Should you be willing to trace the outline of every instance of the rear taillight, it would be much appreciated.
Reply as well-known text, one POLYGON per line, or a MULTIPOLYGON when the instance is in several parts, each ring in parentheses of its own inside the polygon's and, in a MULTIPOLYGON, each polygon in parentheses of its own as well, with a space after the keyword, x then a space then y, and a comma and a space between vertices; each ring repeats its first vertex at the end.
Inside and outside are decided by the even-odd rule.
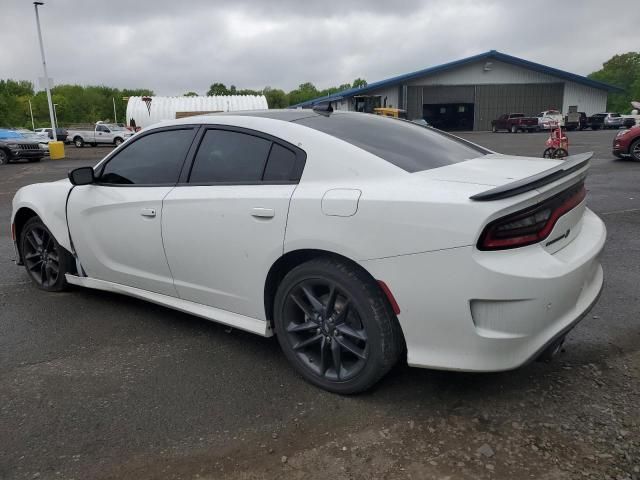
POLYGON ((577 206, 584 200, 586 194, 584 183, 581 182, 573 187, 530 208, 514 213, 493 221, 484 230, 478 242, 478 249, 483 250, 497 250, 515 248, 537 243, 548 237, 560 217, 577 206))

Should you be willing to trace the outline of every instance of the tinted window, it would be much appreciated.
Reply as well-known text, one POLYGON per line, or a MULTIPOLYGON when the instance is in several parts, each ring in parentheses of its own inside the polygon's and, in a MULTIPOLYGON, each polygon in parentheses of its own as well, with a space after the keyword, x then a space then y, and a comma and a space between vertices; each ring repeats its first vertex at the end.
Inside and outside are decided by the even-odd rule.
POLYGON ((421 171, 451 164, 478 157, 490 152, 442 132, 406 121, 387 118, 372 114, 334 113, 329 116, 320 115, 301 119, 295 122, 331 135, 357 146, 409 172, 421 171))
POLYGON ((272 147, 264 174, 263 180, 268 181, 286 181, 293 180, 292 176, 296 161, 296 155, 290 150, 274 143, 272 147))
POLYGON ((256 182, 261 180, 271 143, 270 141, 259 137, 237 132, 221 130, 208 130, 205 134, 197 153, 191 173, 189 181, 195 183, 244 182, 256 182))
POLYGON ((121 184, 175 184, 178 180, 179 174, 194 135, 193 129, 185 129, 181 130, 172 130, 153 133, 142 137, 130 144, 108 161, 100 178, 100 183, 121 184))

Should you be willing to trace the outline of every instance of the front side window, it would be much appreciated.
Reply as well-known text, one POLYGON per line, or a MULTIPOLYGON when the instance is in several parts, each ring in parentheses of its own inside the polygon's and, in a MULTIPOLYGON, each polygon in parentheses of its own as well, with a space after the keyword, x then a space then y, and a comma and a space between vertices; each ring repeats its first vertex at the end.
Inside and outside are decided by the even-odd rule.
POLYGON ((272 142, 263 138, 239 132, 213 129, 205 133, 195 158, 190 176, 189 183, 252 183, 261 181, 272 142))
POLYGON ((194 128, 189 129, 169 130, 151 133, 135 140, 109 160, 106 164, 99 178, 99 183, 108 184, 133 185, 144 185, 173 184, 177 183, 181 169, 194 136, 194 128))

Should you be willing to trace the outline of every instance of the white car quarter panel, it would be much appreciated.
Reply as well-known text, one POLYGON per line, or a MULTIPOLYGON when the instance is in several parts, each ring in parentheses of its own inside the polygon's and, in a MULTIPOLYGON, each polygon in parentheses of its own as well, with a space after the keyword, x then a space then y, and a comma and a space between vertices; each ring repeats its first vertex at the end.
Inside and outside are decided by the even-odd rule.
POLYGON ((161 228, 162 200, 173 187, 137 187, 133 186, 117 187, 98 185, 88 185, 74 188, 70 196, 68 207, 69 228, 74 246, 82 266, 88 276, 96 279, 129 286, 162 294, 176 296, 173 280, 167 262, 162 243, 161 228), (152 215, 148 212, 154 210, 156 214, 152 215))
POLYGON ((436 368, 474 371, 496 371, 516 368, 525 362, 550 340, 582 315, 597 298, 603 283, 602 269, 597 258, 604 245, 606 230, 603 223, 595 214, 586 209, 579 235, 555 255, 548 252, 539 244, 505 251, 484 252, 468 247, 361 262, 375 278, 385 281, 398 303, 401 311, 398 317, 405 336, 409 365, 436 368))
POLYGON ((265 320, 264 295, 265 280, 270 267, 282 255, 284 238, 290 199, 296 185, 213 185, 209 186, 177 186, 163 201, 163 236, 166 253, 180 298, 259 319, 265 320))

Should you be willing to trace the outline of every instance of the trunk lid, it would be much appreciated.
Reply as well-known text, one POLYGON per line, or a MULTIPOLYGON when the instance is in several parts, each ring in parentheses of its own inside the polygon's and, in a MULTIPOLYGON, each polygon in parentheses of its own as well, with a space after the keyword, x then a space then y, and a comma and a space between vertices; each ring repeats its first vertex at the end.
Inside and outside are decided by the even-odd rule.
MULTIPOLYGON (((563 160, 510 156, 499 154, 493 154, 420 173, 431 180, 468 184, 475 188, 470 188, 470 201, 479 207, 484 207, 478 210, 489 214, 484 225, 507 215, 527 209, 561 193, 584 181, 592 154, 585 153, 567 157, 563 160)), ((579 233, 585 206, 583 200, 579 205, 564 214, 557 220, 551 233, 541 242, 543 247, 551 253, 555 253, 571 242, 579 233)))

